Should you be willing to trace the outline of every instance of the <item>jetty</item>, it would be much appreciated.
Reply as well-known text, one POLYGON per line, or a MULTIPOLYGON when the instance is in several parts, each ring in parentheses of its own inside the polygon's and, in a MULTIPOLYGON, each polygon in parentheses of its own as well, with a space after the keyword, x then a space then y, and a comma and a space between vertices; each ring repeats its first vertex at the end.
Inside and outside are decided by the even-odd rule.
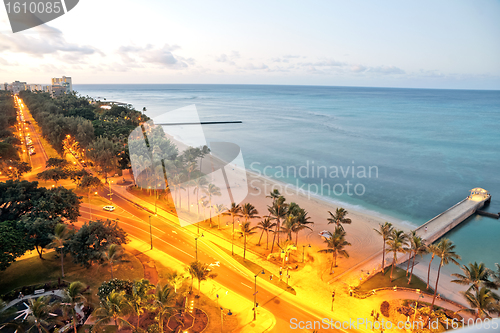
POLYGON ((432 244, 451 230, 475 213, 486 204, 488 204, 491 200, 491 196, 489 192, 481 188, 475 188, 470 191, 470 195, 447 210, 433 218, 416 229, 416 233, 424 239, 427 244, 432 244))
MULTIPOLYGON (((491 202, 491 196, 489 192, 481 188, 473 188, 467 197, 450 208, 431 219, 416 229, 416 234, 422 237, 426 244, 432 244, 475 213, 481 208, 491 202)), ((381 270, 382 251, 380 251, 355 265, 346 271, 332 278, 328 283, 331 283, 343 277, 344 283, 349 284, 356 285, 362 280, 381 270), (351 278, 344 279, 348 274, 351 278)), ((397 259, 398 264, 405 262, 408 258, 406 254, 398 254, 397 259)), ((392 263, 392 254, 385 255, 385 263, 386 267, 392 263)))

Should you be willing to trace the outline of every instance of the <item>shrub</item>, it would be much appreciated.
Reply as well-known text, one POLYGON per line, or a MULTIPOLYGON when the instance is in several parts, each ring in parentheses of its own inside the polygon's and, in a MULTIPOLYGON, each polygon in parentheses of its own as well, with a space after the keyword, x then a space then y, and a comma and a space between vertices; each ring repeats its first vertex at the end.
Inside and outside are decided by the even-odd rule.
POLYGON ((386 317, 388 317, 390 316, 389 313, 390 304, 386 301, 385 301, 381 303, 380 309, 381 313, 386 317))
POLYGON ((104 281, 98 289, 98 293, 97 294, 101 301, 102 302, 104 302, 109 294, 114 290, 118 292, 124 290, 127 295, 131 295, 132 293, 133 283, 129 280, 124 280, 116 279, 115 277, 115 279, 105 282, 104 281))

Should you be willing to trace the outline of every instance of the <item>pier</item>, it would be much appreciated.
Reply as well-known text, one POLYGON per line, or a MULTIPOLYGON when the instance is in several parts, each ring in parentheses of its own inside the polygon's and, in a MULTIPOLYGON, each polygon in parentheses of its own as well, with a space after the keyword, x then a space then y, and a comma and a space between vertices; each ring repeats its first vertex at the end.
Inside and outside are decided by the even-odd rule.
POLYGON ((482 208, 485 204, 490 202, 491 196, 488 191, 480 188, 475 188, 470 191, 470 195, 447 210, 433 218, 416 229, 417 234, 423 238, 428 245, 436 241, 476 212, 478 209, 482 208))
MULTIPOLYGON (((491 197, 489 192, 481 188, 475 188, 470 191, 470 195, 450 208, 425 223, 416 229, 416 233, 423 238, 426 244, 432 244, 451 230, 471 216, 484 206, 490 203, 491 197)), ((377 272, 381 269, 382 251, 379 251, 368 258, 360 262, 344 272, 332 278, 328 283, 331 283, 347 275, 351 275, 351 281, 352 285, 357 285, 360 279, 365 278, 371 274, 377 272)), ((398 264, 404 263, 408 259, 407 254, 397 254, 398 264)), ((392 264, 392 254, 386 254, 385 259, 385 263, 386 267, 392 264)))

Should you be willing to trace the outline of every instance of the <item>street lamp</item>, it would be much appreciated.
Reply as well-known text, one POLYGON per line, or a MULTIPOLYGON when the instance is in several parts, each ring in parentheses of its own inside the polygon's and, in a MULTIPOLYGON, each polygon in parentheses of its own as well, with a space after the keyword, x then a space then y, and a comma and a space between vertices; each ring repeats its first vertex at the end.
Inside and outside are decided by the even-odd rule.
POLYGON ((331 307, 331 311, 333 311, 333 305, 335 297, 335 289, 332 293, 332 300, 331 307))
POLYGON ((152 231, 151 216, 151 215, 149 215, 149 219, 150 233, 150 242, 151 248, 150 248, 152 251, 153 247, 152 231))
POLYGON ((257 290, 256 286, 257 287, 256 283, 257 277, 260 274, 265 274, 265 271, 263 270, 255 275, 254 276, 255 280, 254 285, 254 310, 254 322, 256 319, 256 311, 257 305, 256 298, 257 290))
POLYGON ((197 242, 200 237, 204 237, 203 233, 202 232, 201 236, 195 238, 195 247, 196 257, 196 261, 198 261, 198 257, 197 242))
MULTIPOLYGON (((303 246, 303 250, 302 263, 306 262, 305 261, 305 247, 307 246, 303 245, 302 248, 303 246)), ((308 247, 310 248, 311 246, 309 243, 308 247)))

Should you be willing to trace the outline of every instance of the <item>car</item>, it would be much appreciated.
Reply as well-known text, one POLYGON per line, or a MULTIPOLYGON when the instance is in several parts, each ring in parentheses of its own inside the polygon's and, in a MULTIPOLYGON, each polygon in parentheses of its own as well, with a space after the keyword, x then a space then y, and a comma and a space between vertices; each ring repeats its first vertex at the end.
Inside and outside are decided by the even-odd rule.
POLYGON ((325 240, 330 238, 331 237, 331 233, 328 231, 326 230, 321 231, 319 234, 321 237, 321 238, 325 240))
POLYGON ((115 210, 115 207, 110 205, 106 205, 108 206, 104 206, 103 208, 106 212, 107 211, 111 212, 115 210))

